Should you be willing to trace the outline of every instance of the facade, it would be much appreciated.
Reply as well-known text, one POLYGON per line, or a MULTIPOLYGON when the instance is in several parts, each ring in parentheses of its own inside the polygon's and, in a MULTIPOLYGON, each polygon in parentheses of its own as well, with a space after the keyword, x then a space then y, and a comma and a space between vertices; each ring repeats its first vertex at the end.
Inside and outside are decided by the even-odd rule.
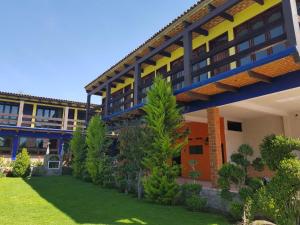
MULTIPOLYGON (((300 41, 299 18, 300 0, 204 0, 197 3, 141 45, 86 86, 88 113, 90 100, 92 95, 99 95, 103 97, 103 102, 102 106, 103 118, 112 124, 116 121, 135 118, 140 116, 141 112, 140 108, 145 104, 146 93, 152 83, 154 77, 160 74, 172 84, 177 101, 185 108, 184 117, 187 125, 191 131, 188 144, 177 161, 182 164, 182 176, 187 177, 191 169, 188 164, 189 159, 195 159, 199 162, 196 168, 202 173, 201 180, 211 181, 214 186, 217 181, 217 172, 224 162, 230 161, 230 155, 237 150, 240 144, 249 143, 255 150, 254 158, 259 155, 259 144, 265 135, 273 133, 296 137, 300 137, 300 70, 299 57, 300 41)), ((267 169, 262 175, 268 174, 267 169)))
MULTIPOLYGON (((50 153, 57 154, 61 153, 63 146, 67 146, 69 141, 72 136, 72 132, 78 127, 85 128, 86 110, 86 104, 84 103, 55 99, 32 96, 28 95, 0 92, 0 157, 13 160, 15 159, 18 152, 23 148, 27 148, 28 151, 32 159, 43 159, 49 144, 50 153)), ((100 110, 94 105, 90 105, 91 109, 91 114, 93 114, 100 110)))

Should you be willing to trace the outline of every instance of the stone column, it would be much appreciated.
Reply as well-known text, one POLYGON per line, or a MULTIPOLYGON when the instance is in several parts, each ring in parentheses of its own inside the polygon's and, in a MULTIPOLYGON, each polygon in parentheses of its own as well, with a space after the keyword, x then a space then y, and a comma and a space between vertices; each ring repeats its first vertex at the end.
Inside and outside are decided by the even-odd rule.
POLYGON ((209 146, 210 162, 211 179, 212 185, 213 187, 217 187, 218 174, 218 170, 221 168, 222 164, 222 154, 221 139, 220 124, 220 120, 219 109, 215 107, 213 107, 207 109, 208 129, 209 146))

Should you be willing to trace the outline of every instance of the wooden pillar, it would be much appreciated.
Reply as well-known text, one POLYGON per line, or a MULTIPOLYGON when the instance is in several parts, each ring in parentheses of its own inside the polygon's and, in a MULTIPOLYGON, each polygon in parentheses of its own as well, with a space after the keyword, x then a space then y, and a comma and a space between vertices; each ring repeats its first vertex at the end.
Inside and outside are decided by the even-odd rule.
POLYGON ((218 172, 222 165, 222 152, 221 141, 220 120, 219 109, 215 107, 213 107, 207 109, 208 129, 209 146, 210 164, 211 179, 212 185, 213 187, 217 187, 218 173, 218 172))
POLYGON ((297 60, 299 60, 300 37, 300 32, 298 14, 297 9, 296 0, 283 0, 282 3, 283 14, 284 20, 285 29, 287 37, 287 42, 289 47, 291 47, 296 46, 298 50, 298 54, 296 57, 297 60))
POLYGON ((110 83, 107 83, 106 87, 106 91, 105 104, 105 108, 104 115, 107 116, 108 116, 110 112, 109 108, 110 109, 111 92, 111 87, 110 83))
POLYGON ((64 113, 63 124, 62 128, 63 130, 67 130, 68 128, 68 121, 69 107, 68 106, 64 108, 64 113))
POLYGON ((184 54, 184 86, 188 86, 192 84, 192 67, 191 63, 192 57, 192 32, 186 31, 185 31, 183 36, 184 54))
POLYGON ((74 116, 73 131, 75 131, 76 130, 78 122, 77 119, 78 121, 78 109, 76 109, 78 108, 74 109, 74 116))
POLYGON ((36 103, 34 104, 33 105, 32 117, 31 124, 31 128, 34 128, 35 126, 36 119, 35 119, 37 111, 37 104, 36 103))
POLYGON ((134 100, 133 104, 136 105, 139 103, 139 88, 141 73, 141 65, 137 63, 135 64, 134 77, 134 100))
POLYGON ((19 107, 18 118, 17 122, 17 126, 21 127, 22 125, 23 114, 24 108, 24 101, 20 101, 19 107))
POLYGON ((85 120, 86 126, 86 128, 88 124, 90 117, 89 119, 90 115, 90 107, 91 95, 89 94, 87 94, 87 98, 86 109, 86 116, 85 120))

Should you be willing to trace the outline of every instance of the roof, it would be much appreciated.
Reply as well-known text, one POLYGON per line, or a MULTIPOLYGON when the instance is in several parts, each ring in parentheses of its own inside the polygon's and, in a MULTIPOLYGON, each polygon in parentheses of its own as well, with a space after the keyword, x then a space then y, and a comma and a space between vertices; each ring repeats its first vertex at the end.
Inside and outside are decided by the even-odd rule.
MULTIPOLYGON (((44 103, 49 104, 66 106, 82 108, 84 108, 86 107, 86 103, 84 102, 73 101, 61 99, 51 98, 47 97, 35 96, 26 94, 22 94, 7 92, 0 91, 0 97, 8 99, 17 100, 26 100, 32 102, 44 103)), ((91 108, 96 108, 100 106, 95 104, 90 104, 91 108)))
MULTIPOLYGON (((99 85, 98 81, 105 81, 107 75, 111 76, 115 74, 115 71, 122 71, 124 68, 124 63, 129 65, 134 64, 136 56, 144 56, 150 51, 148 47, 157 47, 161 45, 165 40, 165 36, 169 36, 171 37, 182 31, 184 28, 183 22, 187 21, 192 23, 196 21, 210 13, 209 6, 207 5, 211 4, 217 7, 230 0, 203 0, 197 2, 187 10, 153 35, 147 40, 138 47, 128 54, 122 59, 107 70, 101 74, 95 79, 84 87, 87 90, 93 89, 93 86, 97 86, 99 85)), ((228 10, 227 12, 233 15, 240 11, 243 8, 245 8, 256 2, 252 0, 245 0, 228 10)), ((204 29, 209 29, 224 21, 224 19, 220 17, 217 17, 203 26, 204 29)), ((179 47, 171 46, 164 50, 171 52, 179 47)), ((162 56, 157 55, 151 59, 155 61, 162 57, 162 56)), ((193 34, 193 36, 198 36, 197 34, 193 34)))

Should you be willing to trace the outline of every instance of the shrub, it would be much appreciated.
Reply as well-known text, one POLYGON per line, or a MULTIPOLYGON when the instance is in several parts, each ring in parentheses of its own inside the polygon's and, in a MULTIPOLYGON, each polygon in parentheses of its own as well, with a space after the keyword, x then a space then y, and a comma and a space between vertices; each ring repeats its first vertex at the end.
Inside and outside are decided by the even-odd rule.
MULTIPOLYGON (((103 175, 109 175, 106 174, 107 170, 106 166, 110 166, 107 158, 108 148, 111 142, 106 135, 107 129, 105 123, 101 120, 99 116, 95 116, 91 118, 88 126, 86 139, 87 149, 86 167, 89 174, 93 183, 97 184, 104 185, 103 175)), ((110 171, 110 167, 108 170, 110 171)))
POLYGON ((253 167, 256 171, 263 171, 265 164, 261 158, 258 157, 256 158, 252 161, 252 165, 253 167))
POLYGON ((233 164, 227 163, 225 163, 218 172, 220 177, 219 182, 218 182, 221 188, 229 188, 230 183, 233 183, 239 186, 244 183, 246 174, 245 171, 238 166, 233 164))
POLYGON ((28 154, 27 149, 23 148, 21 152, 21 153, 18 154, 15 161, 14 160, 12 171, 13 176, 18 177, 25 177, 29 175, 30 173, 30 158, 28 154))
POLYGON ((256 207, 258 212, 262 212, 266 215, 271 218, 279 225, 293 225, 299 223, 300 215, 300 199, 299 195, 300 189, 300 160, 296 159, 285 159, 280 162, 278 169, 275 175, 270 182, 264 187, 260 188, 254 197, 256 203, 256 207))
POLYGON ((156 167, 152 168, 152 173, 148 176, 144 178, 144 183, 143 181, 145 191, 145 195, 147 199, 154 202, 166 205, 174 203, 175 196, 178 194, 179 188, 178 184, 177 184, 175 179, 178 173, 178 171, 176 167, 168 165, 169 164, 165 164, 160 167, 156 167))
POLYGON ((253 196, 254 192, 252 188, 248 187, 242 187, 241 189, 240 187, 239 194, 240 196, 244 203, 248 198, 251 198, 253 196))
POLYGON ((198 195, 193 194, 193 195, 187 198, 186 201, 186 206, 188 210, 193 211, 200 211, 204 209, 206 205, 207 201, 207 200, 203 198, 198 195))
POLYGON ((71 147, 71 151, 73 156, 72 161, 73 176, 77 177, 78 178, 83 178, 84 171, 86 170, 86 159, 87 151, 85 141, 85 136, 81 128, 77 128, 75 132, 74 131, 73 136, 70 143, 71 147))
POLYGON ((248 178, 247 181, 247 185, 255 191, 264 186, 263 180, 260 178, 248 178))
POLYGON ((277 170, 280 163, 283 159, 288 159, 296 157, 292 154, 293 149, 294 150, 300 150, 300 140, 298 139, 289 138, 281 135, 277 135, 277 136, 273 134, 273 135, 266 136, 263 140, 262 144, 260 145, 260 149, 262 158, 266 163, 268 167, 272 170, 277 170))
POLYGON ((238 202, 232 202, 230 205, 230 206, 229 210, 230 214, 234 220, 241 220, 243 216, 244 207, 243 204, 242 204, 238 202))

